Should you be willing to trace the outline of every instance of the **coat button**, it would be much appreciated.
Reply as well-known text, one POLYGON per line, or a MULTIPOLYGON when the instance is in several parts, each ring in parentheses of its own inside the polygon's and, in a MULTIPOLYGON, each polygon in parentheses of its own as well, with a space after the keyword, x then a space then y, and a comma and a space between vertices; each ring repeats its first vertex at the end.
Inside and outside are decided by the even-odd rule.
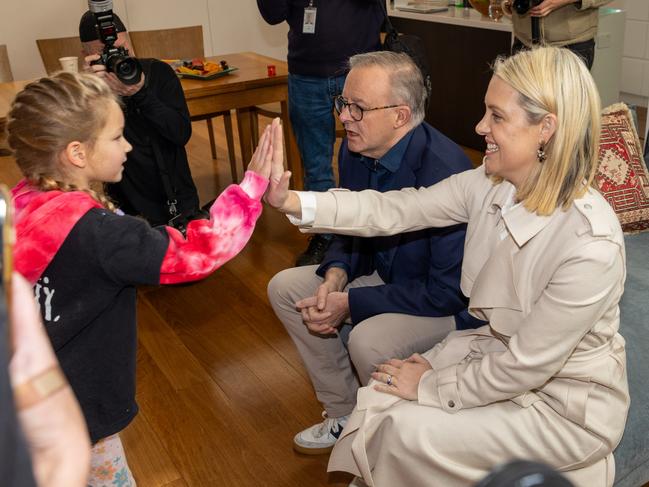
POLYGON ((591 210, 592 208, 593 207, 589 204, 585 204, 584 207, 587 210, 591 210))
POLYGON ((454 408, 455 406, 455 404, 453 400, 449 400, 451 401, 448 401, 448 407, 450 408, 454 408))

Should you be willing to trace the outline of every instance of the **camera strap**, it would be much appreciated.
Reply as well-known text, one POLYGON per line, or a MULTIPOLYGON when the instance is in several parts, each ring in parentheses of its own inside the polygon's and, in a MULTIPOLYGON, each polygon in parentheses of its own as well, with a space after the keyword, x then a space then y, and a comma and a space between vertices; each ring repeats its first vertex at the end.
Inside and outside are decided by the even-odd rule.
MULTIPOLYGON (((171 177, 160 148, 154 136, 149 136, 149 138, 157 168, 162 182, 166 198, 167 209, 170 220, 179 216, 180 214, 177 206, 178 202, 176 196, 176 192, 172 183, 171 177)), ((150 73, 152 62, 151 58, 140 60, 145 77, 145 84, 144 89, 147 89, 150 78, 150 73)))
POLYGON ((163 185, 163 186, 167 200, 166 203, 168 212, 171 219, 178 216, 177 202, 175 191, 172 184, 168 169, 165 164, 161 151, 156 141, 152 137, 151 142, 151 146, 153 150, 154 156, 163 185))

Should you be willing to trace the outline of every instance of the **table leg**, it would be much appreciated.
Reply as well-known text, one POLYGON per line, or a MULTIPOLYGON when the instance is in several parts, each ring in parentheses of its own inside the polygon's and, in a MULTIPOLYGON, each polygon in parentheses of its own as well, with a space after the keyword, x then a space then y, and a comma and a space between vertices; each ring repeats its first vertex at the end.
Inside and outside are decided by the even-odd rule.
POLYGON ((292 173, 292 178, 291 187, 294 189, 299 190, 303 189, 303 169, 300 155, 292 129, 288 113, 288 104, 286 100, 281 102, 281 115, 284 132, 284 139, 287 163, 287 167, 292 173))
POLYGON ((244 169, 244 171, 250 161, 253 152, 252 147, 252 137, 257 135, 252 133, 251 118, 251 112, 250 108, 241 108, 236 110, 240 145, 244 169))

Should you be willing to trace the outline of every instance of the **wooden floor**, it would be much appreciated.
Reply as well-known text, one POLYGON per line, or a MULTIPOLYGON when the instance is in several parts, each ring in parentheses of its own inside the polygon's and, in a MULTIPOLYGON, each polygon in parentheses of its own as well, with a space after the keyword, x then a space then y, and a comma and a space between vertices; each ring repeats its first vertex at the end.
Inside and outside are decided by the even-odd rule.
MULTIPOLYGON (((139 305, 138 399, 140 414, 123 435, 128 458, 139 485, 147 487, 258 486, 347 486, 350 480, 348 475, 326 473, 327 456, 306 456, 295 453, 291 446, 294 433, 320 420, 321 411, 297 351, 267 302, 266 285, 274 273, 293 265, 296 255, 305 248, 307 240, 281 215, 270 209, 265 209, 250 242, 240 255, 204 281, 189 285, 145 289, 141 290, 139 305)), ((218 160, 215 165, 210 156, 205 123, 194 123, 194 135, 188 147, 192 171, 202 203, 209 201, 231 182, 221 120, 216 119, 218 160)), ((243 167, 238 154, 241 178, 243 167)))
MULTIPOLYGON (((141 410, 136 420, 124 433, 128 458, 139 484, 146 487, 259 486, 347 486, 351 479, 348 474, 326 474, 327 456, 306 456, 294 452, 291 447, 294 434, 320 420, 321 409, 295 347, 272 311, 266 296, 266 284, 275 273, 293 265, 296 255, 305 248, 307 241, 284 217, 266 207, 249 244, 239 256, 202 282, 189 285, 141 290, 139 306, 138 399, 141 410)), ((216 167, 210 157, 204 124, 194 124, 194 135, 188 147, 193 174, 202 202, 209 201, 231 182, 226 150, 220 142, 216 167)), ((223 141, 221 121, 217 121, 218 141, 223 141)))

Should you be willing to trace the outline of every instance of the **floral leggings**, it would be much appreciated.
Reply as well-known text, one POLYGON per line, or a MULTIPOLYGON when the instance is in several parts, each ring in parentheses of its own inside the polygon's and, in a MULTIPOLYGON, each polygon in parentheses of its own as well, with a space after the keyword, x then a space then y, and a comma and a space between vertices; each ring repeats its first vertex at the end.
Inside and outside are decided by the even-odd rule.
POLYGON ((136 487, 136 483, 128 466, 122 444, 119 435, 116 434, 99 441, 92 447, 90 476, 88 482, 88 487, 136 487))

